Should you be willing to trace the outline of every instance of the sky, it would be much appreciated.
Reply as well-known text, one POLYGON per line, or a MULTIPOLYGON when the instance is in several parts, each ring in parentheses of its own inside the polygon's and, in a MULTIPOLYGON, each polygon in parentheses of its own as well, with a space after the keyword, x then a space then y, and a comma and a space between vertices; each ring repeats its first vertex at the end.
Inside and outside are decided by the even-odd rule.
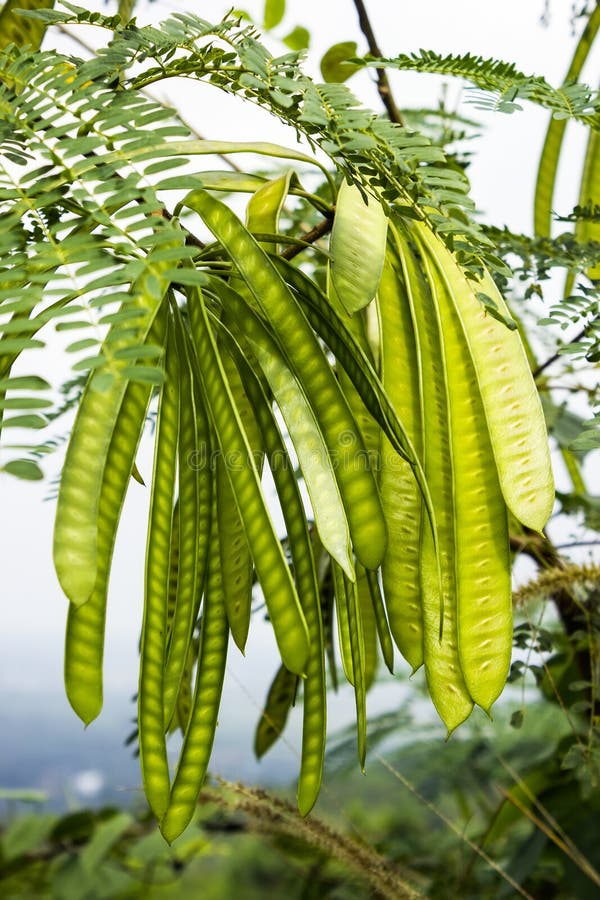
MULTIPOLYGON (((47 499, 49 484, 26 484, 0 474, 0 548, 2 579, 0 642, 0 724, 5 703, 62 691, 62 657, 66 602, 56 581, 51 558, 54 503, 47 499)), ((560 84, 575 44, 569 21, 571 3, 566 0, 551 1, 549 24, 543 28, 539 21, 544 8, 542 0, 506 0, 502 4, 476 0, 426 0, 412 5, 379 0, 370 0, 368 7, 384 55, 413 52, 422 47, 442 53, 473 53, 512 60, 524 72, 544 75, 551 83, 560 84)), ((495 223, 524 231, 530 230, 534 178, 548 115, 530 106, 513 116, 489 115, 464 104, 460 85, 449 85, 448 96, 466 114, 482 122, 482 134, 470 173, 476 205, 495 223)), ((135 690, 138 638, 141 614, 147 490, 134 483, 130 490, 121 525, 111 584, 106 665, 107 694, 114 697, 135 690)), ((205 85, 179 83, 159 86, 157 94, 180 105, 187 119, 209 139, 246 140, 258 137, 294 146, 296 136, 265 113, 205 85)), ((319 79, 318 61, 330 44, 343 40, 356 40, 359 52, 366 51, 351 0, 288 0, 285 21, 266 42, 280 53, 278 38, 300 23, 312 33, 307 71, 319 79)), ((275 663, 267 629, 258 628, 245 661, 238 655, 229 662, 234 681, 243 682, 245 692, 237 695, 239 708, 250 698, 258 710, 275 663), (260 665, 266 653, 274 664, 260 665)), ((435 105, 440 97, 440 78, 404 73, 390 73, 398 106, 435 105)), ((217 21, 231 6, 220 2, 178 3, 167 0, 139 5, 139 21, 153 23, 179 8, 194 12, 217 21)), ((575 202, 576 166, 561 171, 557 207, 567 209, 575 202)), ((376 108, 378 98, 371 74, 363 73, 349 84, 365 103, 376 108)), ((81 54, 68 37, 51 32, 45 44, 81 54)), ((147 440, 142 447, 139 464, 142 473, 151 473, 151 449, 147 440)), ((568 141, 574 157, 581 153, 581 135, 574 127, 568 141)), ((66 371, 58 352, 52 354, 55 384, 66 371)), ((263 3, 248 0, 242 7, 261 20, 263 3)), ((598 57, 592 58, 583 75, 597 83, 598 57)), ((85 40, 98 42, 99 32, 80 30, 85 40)), ((95 1, 86 7, 114 10, 115 5, 95 1)), ((60 457, 51 463, 56 471, 60 457)))

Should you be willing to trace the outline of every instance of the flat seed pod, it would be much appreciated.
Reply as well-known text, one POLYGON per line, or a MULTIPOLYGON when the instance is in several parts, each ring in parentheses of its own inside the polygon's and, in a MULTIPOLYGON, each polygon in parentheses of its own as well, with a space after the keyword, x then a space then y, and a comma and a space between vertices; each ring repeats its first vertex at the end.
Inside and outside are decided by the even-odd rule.
POLYGON ((237 330, 244 335, 269 385, 283 418, 295 450, 313 510, 316 525, 323 543, 328 551, 348 573, 352 572, 349 528, 331 458, 318 422, 299 381, 290 369, 285 357, 260 320, 247 306, 242 297, 223 283, 215 280, 211 284, 232 316, 237 330))
POLYGON ((149 805, 158 819, 165 813, 169 798, 170 782, 165 737, 164 696, 164 674, 166 659, 166 641, 173 511, 177 463, 177 450, 179 423, 179 366, 172 321, 168 322, 165 360, 166 380, 161 389, 158 409, 146 552, 144 607, 140 653, 140 668, 138 698, 138 720, 140 759, 144 789, 149 805))
POLYGON ((216 342, 201 295, 194 293, 190 299, 190 317, 193 337, 207 403, 214 424, 220 451, 232 461, 227 470, 256 570, 262 588, 282 660, 290 670, 298 674, 304 674, 309 649, 307 627, 292 579, 261 490, 260 479, 245 432, 236 409, 220 358, 216 342))
MULTIPOLYGON (((418 225, 417 230, 420 240, 443 272, 473 361, 481 395, 500 482, 507 506, 521 523, 540 533, 551 515, 554 502, 554 484, 546 425, 539 397, 518 331, 511 331, 501 322, 486 313, 473 287, 443 243, 425 225, 418 225)), ((503 316, 510 320, 510 315, 502 298, 491 277, 486 274, 478 289, 491 298, 503 316)))
POLYGON ((488 712, 506 684, 512 652, 512 600, 507 515, 498 479, 476 375, 452 299, 445 273, 422 245, 430 285, 439 313, 444 336, 445 365, 447 370, 451 429, 454 452, 453 464, 455 491, 454 507, 455 513, 457 623, 458 650, 464 680, 472 699, 488 712))
POLYGON ((331 267, 333 283, 341 302, 348 313, 353 313, 367 306, 376 295, 385 257, 387 225, 388 220, 380 203, 370 194, 366 203, 360 190, 354 185, 343 181, 337 199, 335 216, 330 241, 331 267))
MULTIPOLYGON (((61 587, 71 602, 80 605, 89 600, 95 584, 99 560, 97 523, 102 481, 109 446, 129 379, 120 373, 126 362, 115 364, 115 378, 107 389, 102 384, 103 368, 92 370, 80 403, 67 450, 58 496, 54 533, 54 564, 61 587)), ((143 273, 132 286, 132 298, 127 305, 128 310, 143 311, 143 319, 138 320, 136 340, 141 344, 145 342, 169 285, 169 279, 165 275, 173 260, 153 260, 166 245, 171 251, 183 244, 183 234, 166 225, 161 235, 162 245, 158 242, 148 255, 143 273)), ((132 338, 122 339, 119 327, 112 325, 105 342, 108 357, 131 343, 132 338)))
POLYGON ((188 651, 182 676, 179 687, 179 691, 177 699, 176 712, 177 725, 182 735, 186 733, 192 708, 193 697, 192 682, 193 669, 196 661, 199 647, 199 642, 197 638, 194 638, 188 647, 188 651))
POLYGON ((306 816, 316 801, 321 786, 326 734, 326 693, 324 663, 324 643, 316 566, 309 529, 298 484, 273 412, 258 379, 242 356, 238 361, 248 395, 264 438, 266 452, 285 521, 295 577, 309 634, 309 653, 303 685, 303 729, 301 763, 297 797, 299 812, 306 816))
MULTIPOLYGON (((249 200, 247 208, 246 226, 251 233, 260 234, 276 234, 279 230, 279 219, 282 208, 289 191, 292 173, 290 169, 287 173, 260 186, 249 200)), ((277 252, 277 245, 269 245, 262 242, 261 246, 268 251, 277 252)))
MULTIPOLYGON (((228 459, 219 453, 216 466, 217 512, 219 520, 219 531, 222 537, 221 546, 221 570, 226 610, 233 639, 240 650, 244 652, 250 624, 252 593, 252 558, 227 472, 228 459)), ((258 472, 262 473, 262 439, 254 418, 254 413, 247 397, 238 371, 226 348, 219 343, 221 360, 237 411, 252 449, 258 472)))
POLYGON ((346 587, 347 614, 354 686, 357 727, 357 746, 359 763, 362 771, 364 772, 366 758, 366 732, 367 728, 366 711, 366 669, 365 636, 361 613, 361 606, 358 593, 358 585, 356 580, 352 582, 343 574, 346 587))
POLYGON ((169 843, 181 834, 190 821, 196 808, 199 794, 205 779, 216 729, 226 663, 229 633, 225 611, 220 573, 219 537, 216 510, 213 505, 211 540, 206 592, 203 610, 195 688, 192 708, 168 804, 160 824, 161 833, 169 843))
POLYGON ((346 595, 346 584, 343 571, 333 559, 331 565, 333 580, 335 603, 335 610, 337 623, 338 643, 343 670, 347 682, 354 686, 354 674, 350 638, 350 633, 348 615, 348 601, 346 595))
MULTIPOLYGON (((379 485, 389 536, 388 548, 381 567, 384 594, 391 632, 397 647, 415 672, 423 663, 423 631, 420 595, 419 564, 422 498, 411 467, 395 450, 387 436, 382 433, 381 438, 379 485)), ((419 368, 415 335, 415 326, 407 293, 411 286, 405 284, 400 260, 395 262, 391 246, 383 270, 377 300, 381 323, 381 365, 383 386, 399 418, 408 432, 417 452, 422 453, 422 431, 420 403, 419 368)))
MULTIPOLYGON (((378 465, 380 425, 369 412, 355 386, 343 367, 337 363, 336 368, 339 383, 354 418, 360 430, 366 450, 366 462, 373 472, 378 472, 378 465)), ((329 267, 328 272, 328 297, 337 314, 353 336, 367 357, 372 360, 361 316, 351 316, 346 313, 333 286, 329 267)))
POLYGON ((364 683, 365 691, 368 691, 374 682, 377 671, 378 660, 377 637, 377 627, 369 583, 366 572, 363 567, 358 567, 356 580, 358 601, 360 612, 360 620, 362 628, 364 651, 364 683))
POLYGON ((175 344, 180 365, 180 408, 178 442, 178 502, 174 512, 172 531, 178 520, 177 582, 174 612, 170 623, 168 647, 164 677, 165 727, 169 726, 175 711, 180 684, 195 623, 198 596, 202 589, 205 574, 207 539, 199 532, 207 517, 200 504, 206 503, 206 487, 201 488, 201 482, 210 476, 206 469, 195 465, 193 461, 199 456, 209 440, 209 428, 201 398, 196 396, 194 371, 180 314, 174 304, 175 344))
POLYGON ((420 552, 420 577, 423 618, 423 637, 424 659, 428 688, 435 707, 450 733, 469 716, 473 705, 462 675, 458 650, 457 615, 456 530, 455 504, 456 488, 453 461, 460 448, 454 448, 451 426, 451 412, 448 382, 450 375, 445 364, 444 339, 435 302, 422 268, 423 262, 416 254, 406 232, 396 227, 395 236, 404 271, 408 297, 416 328, 423 436, 423 448, 425 472, 435 508, 439 545, 439 562, 441 573, 441 594, 437 571, 437 561, 430 530, 422 522, 420 552))
POLYGON ((369 357, 330 304, 326 295, 301 271, 280 258, 274 257, 273 263, 291 287, 312 327, 330 349, 350 379, 370 415, 376 420, 398 454, 410 462, 431 523, 435 523, 435 519, 428 488, 421 464, 416 454, 410 438, 385 391, 369 357))
POLYGON ((177 500, 174 505, 171 532, 171 542, 169 562, 169 575, 167 609, 167 644, 169 644, 174 620, 177 602, 177 590, 179 578, 180 546, 180 524, 179 501, 177 500))
POLYGON ((298 685, 298 676, 291 673, 282 665, 278 669, 269 689, 264 708, 255 732, 254 747, 255 756, 259 759, 269 750, 282 734, 290 711, 294 703, 298 685))
MULTIPOLYGON (((582 207, 595 208, 600 204, 600 137, 597 131, 590 130, 587 146, 580 189, 578 205, 582 207)), ((575 226, 575 234, 579 242, 600 241, 600 224, 597 220, 579 219, 575 226)), ((597 264, 586 272, 588 278, 595 280, 600 277, 600 265, 597 264)))
POLYGON ((228 620, 233 639, 242 653, 244 652, 250 624, 252 585, 252 561, 245 534, 244 527, 236 503, 223 457, 219 454, 216 461, 215 483, 217 498, 217 515, 219 523, 219 532, 222 538, 220 547, 223 590, 228 620))
MULTIPOLYGON (((102 670, 108 579, 118 524, 144 423, 151 394, 151 386, 140 383, 130 383, 127 387, 111 439, 103 476, 98 511, 98 532, 97 541, 98 563, 96 582, 90 600, 81 606, 69 605, 65 643, 64 666, 65 688, 71 707, 87 726, 101 711, 103 699, 103 675, 102 670)), ((149 337, 149 343, 161 343, 164 338, 164 317, 160 314, 149 337)))
MULTIPOLYGON (((553 202, 555 186, 562 146, 568 120, 551 116, 539 164, 536 184, 534 210, 534 230, 538 236, 550 236, 551 232, 553 202)), ((600 26, 600 5, 596 5, 589 17, 582 33, 565 77, 565 83, 571 83, 578 80, 600 26)))

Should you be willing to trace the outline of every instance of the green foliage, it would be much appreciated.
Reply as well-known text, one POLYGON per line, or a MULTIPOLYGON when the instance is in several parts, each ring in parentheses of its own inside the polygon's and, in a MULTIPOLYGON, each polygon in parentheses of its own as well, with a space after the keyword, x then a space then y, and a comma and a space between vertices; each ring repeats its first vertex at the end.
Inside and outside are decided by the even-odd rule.
POLYGON ((265 5, 263 19, 263 27, 267 31, 279 25, 285 14, 285 0, 265 0, 265 5))
POLYGON ((327 50, 321 60, 320 66, 322 75, 325 82, 336 82, 340 83, 349 79, 360 67, 348 60, 356 56, 357 48, 356 42, 352 41, 346 41, 334 45, 327 50))
POLYGON ((165 22, 161 29, 123 30, 115 17, 105 17, 68 5, 77 12, 77 18, 63 12, 38 13, 46 23, 85 22, 117 31, 109 53, 101 53, 82 67, 77 84, 81 86, 85 78, 104 78, 109 82, 136 62, 143 62, 144 70, 123 85, 138 89, 173 75, 208 80, 216 86, 265 107, 321 148, 351 176, 359 180, 369 176, 388 202, 424 202, 433 210, 427 217, 448 242, 454 234, 461 237, 461 260, 476 267, 480 253, 493 265, 486 253, 486 244, 478 227, 467 215, 473 206, 467 195, 468 185, 463 173, 447 168, 441 183, 444 154, 422 136, 376 117, 370 110, 362 109, 346 86, 314 84, 300 69, 298 54, 292 53, 274 59, 257 40, 253 26, 240 27, 239 20, 228 18, 214 26, 191 15, 178 14, 165 22), (192 45, 192 40, 220 37, 229 47, 228 53, 210 42, 203 46, 192 45), (174 63, 170 58, 177 49, 184 55, 174 63), (470 249, 464 242, 467 237, 471 243, 470 249))
POLYGON ((459 56, 442 56, 431 51, 422 50, 418 53, 390 58, 375 58, 368 56, 361 60, 351 61, 365 66, 394 68, 402 70, 432 73, 465 79, 482 90, 471 96, 476 107, 507 113, 522 109, 517 100, 527 100, 550 110, 554 118, 559 120, 571 118, 596 128, 599 124, 600 100, 597 93, 584 84, 568 83, 560 88, 554 88, 541 76, 529 76, 519 71, 513 63, 483 58, 469 53, 459 56))

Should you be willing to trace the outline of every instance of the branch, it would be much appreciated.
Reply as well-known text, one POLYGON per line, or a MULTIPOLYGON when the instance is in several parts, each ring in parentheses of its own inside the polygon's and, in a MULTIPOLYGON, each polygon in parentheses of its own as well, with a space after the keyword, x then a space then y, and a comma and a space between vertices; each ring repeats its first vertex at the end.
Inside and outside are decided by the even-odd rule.
MULTIPOLYGON (((377 75, 378 91, 391 121, 400 125, 404 125, 404 121, 402 115, 397 107, 385 69, 377 68, 377 75)), ((363 0, 353 0, 358 15, 360 27, 368 43, 369 51, 373 56, 380 57, 383 55, 379 47, 363 0)))
MULTIPOLYGON (((560 349, 545 361, 539 365, 537 367, 532 373, 535 380, 552 364, 562 355, 560 349)), ((564 346, 579 342, 584 337, 591 323, 589 323, 564 346)), ((596 319, 592 321, 598 321, 596 319)))
POLYGON ((292 259, 305 249, 304 244, 313 244, 320 238, 324 236, 330 232, 333 224, 333 212, 327 216, 307 233, 302 236, 302 244, 297 245, 293 245, 285 249, 280 255, 284 259, 288 260, 292 259))

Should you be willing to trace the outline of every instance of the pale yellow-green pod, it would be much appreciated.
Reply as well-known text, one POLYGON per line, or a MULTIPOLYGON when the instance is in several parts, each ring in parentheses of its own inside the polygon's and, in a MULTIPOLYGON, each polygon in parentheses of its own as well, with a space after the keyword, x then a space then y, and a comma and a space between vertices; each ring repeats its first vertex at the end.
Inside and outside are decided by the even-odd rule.
MULTIPOLYGON (((276 234, 279 229, 279 219, 282 209, 290 188, 292 170, 288 170, 287 173, 260 186, 251 197, 248 203, 246 215, 246 226, 252 234, 276 234)), ((260 245, 267 251, 277 252, 277 244, 261 243, 260 245)))
POLYGON ((419 570, 423 624, 423 652, 428 689, 437 711, 450 733, 467 718, 474 706, 463 677, 458 650, 456 544, 457 540, 456 505, 457 487, 454 461, 461 448, 454 446, 451 425, 451 395, 449 385, 450 374, 445 363, 445 335, 442 331, 439 314, 422 259, 416 254, 411 232, 400 224, 394 232, 406 282, 410 289, 407 294, 415 327, 423 435, 422 439, 424 468, 435 511, 439 549, 439 561, 436 557, 431 531, 421 516, 419 570))
POLYGON ((344 182, 339 189, 330 243, 331 270, 334 287, 346 311, 351 314, 367 306, 375 296, 381 276, 386 252, 387 217, 380 202, 369 193, 367 204, 357 186, 344 182))
MULTIPOLYGON (((381 432, 379 486, 389 535, 387 551, 381 567, 384 594, 390 629, 397 647, 415 672, 423 663, 423 636, 419 570, 422 506, 421 495, 411 465, 396 452, 388 438, 381 432)), ((422 454, 422 432, 420 402, 419 367, 413 317, 407 292, 412 289, 402 271, 402 265, 390 246, 382 274, 377 300, 381 325, 381 375, 384 387, 418 454, 422 454)))
POLYGON ((510 313, 491 277, 487 272, 479 283, 470 283, 445 245, 423 224, 416 224, 416 229, 420 239, 444 273, 452 300, 461 324, 476 373, 503 495, 508 507, 518 520, 535 531, 541 532, 552 512, 555 494, 547 431, 539 397, 518 331, 512 331, 486 311, 476 293, 484 293, 492 300, 501 316, 510 319, 510 313))
POLYGON ((357 595, 363 634, 364 652, 364 686, 366 692, 372 687, 377 673, 378 659, 377 629, 375 615, 368 578, 364 567, 358 565, 356 572, 357 595))
POLYGON ((510 559, 506 508, 499 483, 476 374, 452 298, 446 270, 421 242, 424 269, 436 307, 443 336, 443 350, 447 381, 454 492, 453 498, 456 584, 456 617, 458 652, 465 685, 473 700, 487 711, 504 688, 510 665, 512 646, 512 604, 510 559))

